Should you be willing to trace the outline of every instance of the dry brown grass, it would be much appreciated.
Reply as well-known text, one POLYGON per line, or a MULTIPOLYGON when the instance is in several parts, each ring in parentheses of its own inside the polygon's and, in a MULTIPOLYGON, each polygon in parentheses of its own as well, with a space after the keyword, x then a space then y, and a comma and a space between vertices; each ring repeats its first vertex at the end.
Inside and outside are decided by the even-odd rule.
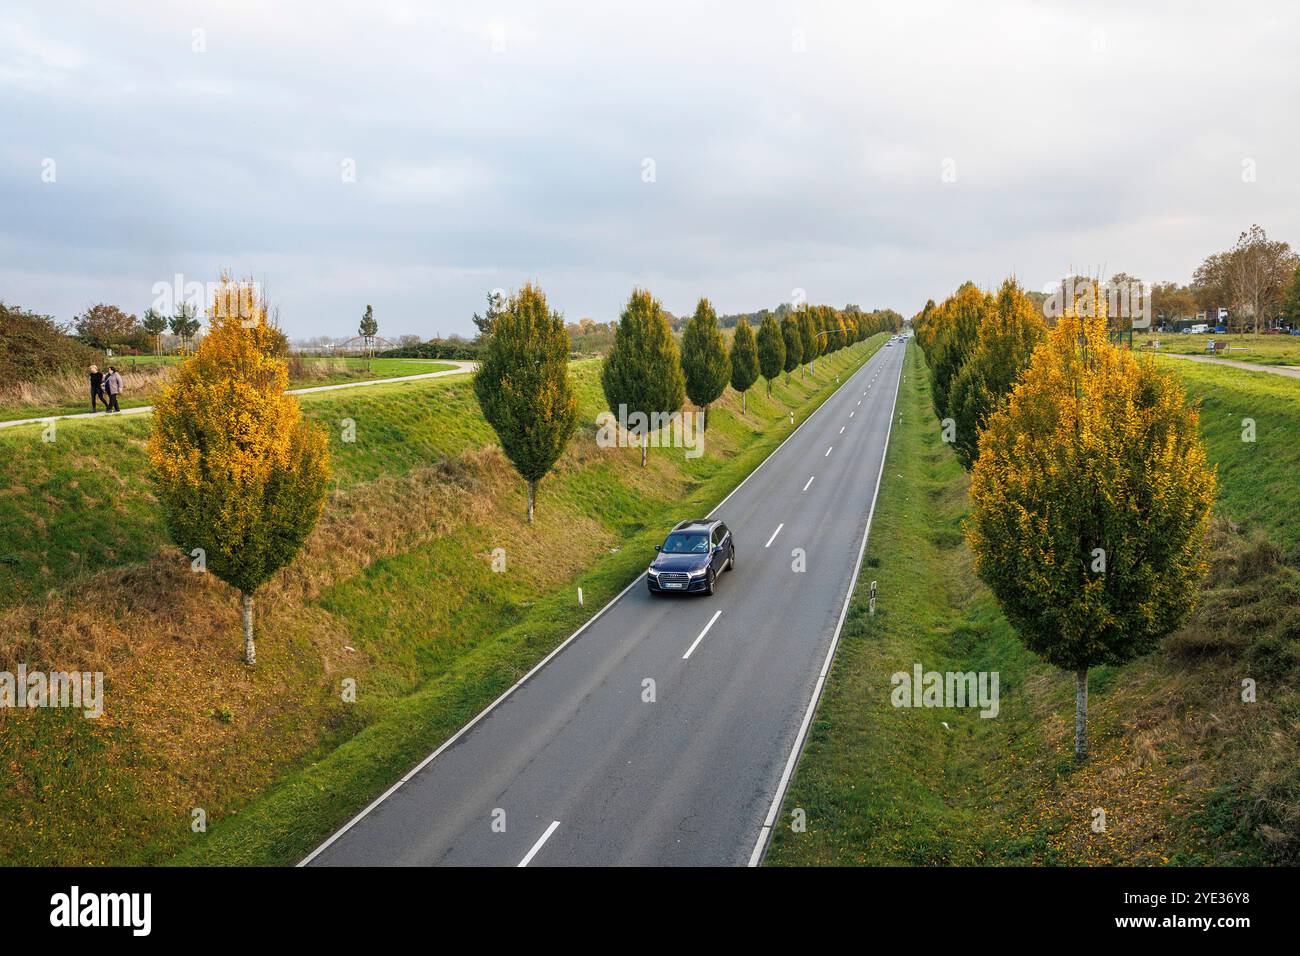
MULTIPOLYGON (((80 371, 67 371, 49 375, 34 381, 22 381, 0 384, 0 406, 43 408, 89 403, 89 369, 80 371)), ((133 366, 125 364, 117 366, 125 384, 123 394, 135 398, 148 397, 157 393, 170 377, 173 365, 146 363, 133 366)), ((109 365, 101 363, 100 369, 105 371, 109 365)))
POLYGON ((289 379, 295 383, 313 380, 321 380, 343 375, 347 375, 354 371, 349 366, 345 358, 339 357, 313 358, 307 361, 301 355, 293 354, 287 360, 289 379))
MULTIPOLYGON (((85 863, 130 859, 130 829, 175 828, 171 844, 182 840, 192 807, 203 807, 213 820, 231 811, 325 743, 334 732, 356 731, 358 717, 337 699, 337 674, 365 681, 376 662, 358 643, 347 621, 337 619, 315 602, 330 587, 355 578, 376 561, 415 550, 437 540, 491 528, 490 544, 508 549, 512 578, 543 591, 556 577, 574 574, 614 539, 598 522, 554 508, 542 509, 531 529, 523 519, 521 484, 497 447, 466 452, 438 466, 337 491, 299 559, 258 593, 259 666, 250 670, 239 660, 240 628, 235 591, 208 575, 193 574, 187 558, 168 548, 141 565, 102 570, 63 593, 0 611, 0 669, 104 671, 106 678, 104 717, 55 727, 48 712, 0 711, 0 763, 8 763, 23 818, 0 823, 0 843, 11 826, 49 834, 56 845, 76 841, 58 831, 61 817, 94 815, 84 804, 95 790, 110 790, 122 798, 121 806, 107 810, 112 832, 82 856, 65 856, 46 862, 85 863), (96 769, 77 785, 75 776, 60 772, 61 791, 49 792, 45 781, 53 778, 17 751, 38 745, 62 762, 84 760, 89 749, 96 769), (545 546, 559 535, 575 545, 556 551, 545 546)), ((594 452, 578 441, 552 481, 592 464, 594 452)), ((658 481, 629 461, 615 465, 635 481, 658 481)), ((428 641, 438 640, 439 621, 430 617, 428 641)), ((444 592, 455 582, 439 581, 444 592)))

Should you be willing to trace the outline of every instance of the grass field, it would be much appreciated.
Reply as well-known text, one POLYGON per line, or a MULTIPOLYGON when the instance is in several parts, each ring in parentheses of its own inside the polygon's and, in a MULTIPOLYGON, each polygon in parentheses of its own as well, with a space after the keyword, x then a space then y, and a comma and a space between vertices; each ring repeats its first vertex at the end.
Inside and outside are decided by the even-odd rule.
POLYGON ((0 668, 104 670, 107 713, 97 721, 56 710, 0 713, 0 759, 13 783, 0 792, 0 863, 288 863, 298 858, 499 694, 641 571, 666 527, 686 513, 706 512, 788 435, 790 408, 802 419, 834 390, 834 377, 867 360, 886 335, 822 361, 815 381, 777 381, 772 400, 754 388, 745 417, 731 392, 711 411, 705 456, 688 461, 679 450, 653 449, 644 470, 635 448, 601 450, 595 443, 595 416, 603 408, 596 360, 573 364, 580 405, 580 429, 555 471, 540 486, 536 524, 524 523, 524 491, 478 412, 469 381, 460 377, 303 396, 304 412, 330 430, 335 476, 325 514, 299 560, 266 586, 258 604, 258 666, 241 666, 237 604, 230 588, 189 570, 189 559, 168 546, 146 478, 147 420, 65 422, 54 444, 43 444, 39 425, 0 431, 5 474, 0 498, 0 668), (356 703, 340 700, 343 679, 357 681, 356 703), (492 551, 505 549, 507 573, 491 572, 492 551), (356 443, 340 441, 343 419, 356 422, 356 443), (196 807, 207 814, 207 833, 190 829, 196 807))
MULTIPOLYGON (((342 357, 329 359, 294 357, 290 369, 290 389, 408 376, 448 370, 456 367, 449 363, 420 359, 342 357)), ((29 385, 18 393, 0 397, 0 421, 89 412, 89 386, 87 376, 78 373, 58 377, 57 381, 29 385)), ((122 371, 126 387, 119 399, 120 408, 128 408, 151 404, 158 390, 166 381, 169 369, 182 361, 178 356, 129 356, 106 361, 102 368, 112 361, 122 371)))
POLYGON ((1204 434, 1221 481, 1210 576, 1189 622, 1154 653, 1126 666, 1091 671, 1089 728, 1092 757, 1082 768, 1072 762, 1073 679, 1024 651, 990 595, 974 575, 960 526, 967 509, 967 477, 938 433, 921 350, 911 347, 888 462, 862 575, 830 677, 767 857, 770 865, 1174 864, 1296 862, 1300 857, 1300 593, 1295 507, 1274 506, 1282 477, 1300 470, 1300 403, 1276 390, 1287 380, 1221 367, 1176 365, 1193 393, 1205 396, 1204 434), (975 709, 892 707, 890 676, 918 664, 935 671, 999 671, 1001 706, 997 718, 981 718, 975 709), (1262 422, 1254 446, 1241 447, 1239 418, 1252 413, 1262 422), (1242 677, 1258 680, 1258 702, 1249 705, 1239 698, 1242 677), (877 614, 867 616, 864 595, 871 579, 880 582, 877 614), (790 829, 796 807, 806 813, 806 833, 790 829), (1097 807, 1105 812, 1106 831, 1092 831, 1097 807))
POLYGON ((1206 354, 1206 344, 1211 341, 1223 341, 1228 343, 1229 350, 1218 353, 1218 357, 1258 364, 1300 366, 1300 336, 1239 334, 1199 335, 1170 333, 1166 334, 1134 335, 1134 348, 1143 348, 1152 340, 1160 342, 1157 352, 1187 354, 1206 354))

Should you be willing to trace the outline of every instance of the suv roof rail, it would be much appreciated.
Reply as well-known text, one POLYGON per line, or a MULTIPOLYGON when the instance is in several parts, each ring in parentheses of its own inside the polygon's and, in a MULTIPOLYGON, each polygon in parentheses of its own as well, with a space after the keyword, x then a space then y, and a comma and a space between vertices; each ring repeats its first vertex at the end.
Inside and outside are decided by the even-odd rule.
POLYGON ((688 519, 680 522, 672 529, 675 531, 681 530, 692 526, 709 525, 713 523, 714 519, 702 518, 704 519, 688 519))

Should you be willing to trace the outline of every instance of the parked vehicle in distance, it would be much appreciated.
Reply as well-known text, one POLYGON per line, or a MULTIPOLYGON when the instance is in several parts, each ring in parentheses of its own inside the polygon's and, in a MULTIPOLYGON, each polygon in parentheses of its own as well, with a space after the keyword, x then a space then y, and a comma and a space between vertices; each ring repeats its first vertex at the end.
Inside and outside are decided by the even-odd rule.
POLYGON ((647 570, 647 585, 650 593, 695 592, 714 594, 717 576, 724 570, 731 571, 735 565, 735 551, 733 534, 721 520, 705 518, 683 521, 674 527, 662 545, 656 546, 657 555, 647 570))
POLYGON ((1209 330, 1208 324, 1201 323, 1203 324, 1194 324, 1188 329, 1187 329, 1185 334, 1207 334, 1209 330))

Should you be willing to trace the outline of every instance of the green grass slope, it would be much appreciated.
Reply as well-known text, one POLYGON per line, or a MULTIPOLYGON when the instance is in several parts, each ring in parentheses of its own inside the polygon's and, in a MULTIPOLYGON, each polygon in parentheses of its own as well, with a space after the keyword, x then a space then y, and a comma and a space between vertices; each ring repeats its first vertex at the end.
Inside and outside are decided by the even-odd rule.
POLYGON ((1276 541, 1295 541, 1297 514, 1263 500, 1276 478, 1300 468, 1300 403, 1276 390, 1266 375, 1219 368, 1177 368, 1205 402, 1204 435, 1223 482, 1214 532, 1212 569, 1193 616, 1157 652, 1121 668, 1094 668, 1090 678, 1090 762, 1077 768, 1072 760, 1073 680, 1025 651, 975 574, 960 529, 967 507, 967 477, 940 436, 929 395, 928 373, 919 349, 911 347, 886 472, 860 582, 836 659, 766 860, 774 865, 1184 864, 1294 862, 1300 852, 1300 574, 1276 541), (1001 707, 996 718, 981 718, 975 709, 893 707, 890 676, 920 663, 926 671, 999 671, 1001 707), (1254 414, 1261 423, 1254 446, 1240 448, 1240 416, 1254 414), (877 614, 866 614, 866 588, 879 581, 877 614), (1257 681, 1257 702, 1241 701, 1241 679, 1257 681), (791 829, 796 808, 806 814, 806 831, 791 829), (1105 811, 1106 830, 1093 831, 1096 809, 1105 811))
POLYGON ((604 408, 596 360, 572 365, 580 405, 579 430, 556 470, 540 484, 536 524, 525 524, 525 493, 477 409, 467 376, 303 396, 304 412, 329 430, 336 475, 325 513, 299 559, 267 585, 258 605, 258 667, 241 666, 236 597, 168 545, 147 483, 147 420, 61 422, 55 443, 42 442, 40 425, 0 431, 0 602, 0 668, 104 670, 107 712, 97 721, 57 711, 0 713, 0 758, 14 784, 0 793, 0 863, 288 863, 297 859, 498 695, 639 573, 668 523, 713 506, 789 433, 789 409, 801 420, 835 390, 834 378, 865 361, 886 338, 881 335, 822 362, 815 380, 778 381, 771 400, 755 388, 745 417, 731 392, 711 412, 705 456, 688 461, 679 449, 652 449, 644 470, 637 449, 596 447, 594 417, 604 408), (496 547, 508 556, 505 574, 491 571, 496 547), (342 700, 344 681, 356 682, 356 702, 342 700), (204 832, 191 828, 199 809, 208 822, 204 832), (342 440, 351 423, 356 441, 342 440))

